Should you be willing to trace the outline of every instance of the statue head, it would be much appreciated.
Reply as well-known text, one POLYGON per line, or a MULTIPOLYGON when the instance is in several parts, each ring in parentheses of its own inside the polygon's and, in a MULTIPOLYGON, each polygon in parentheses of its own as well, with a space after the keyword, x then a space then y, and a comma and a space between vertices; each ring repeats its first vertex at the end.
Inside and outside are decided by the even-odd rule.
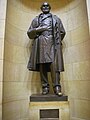
POLYGON ((50 12, 51 6, 50 7, 49 3, 45 2, 41 5, 41 8, 42 12, 46 14, 50 12))

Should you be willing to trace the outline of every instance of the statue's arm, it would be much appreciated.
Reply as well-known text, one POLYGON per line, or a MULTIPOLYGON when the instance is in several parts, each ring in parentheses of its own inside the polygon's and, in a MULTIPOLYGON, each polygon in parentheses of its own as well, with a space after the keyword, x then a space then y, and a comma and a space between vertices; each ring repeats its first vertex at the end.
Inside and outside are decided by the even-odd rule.
POLYGON ((37 36, 36 31, 36 27, 38 27, 38 18, 36 18, 38 17, 34 18, 27 32, 28 37, 31 39, 33 39, 37 36))
POLYGON ((66 33, 63 25, 61 20, 59 19, 60 32, 61 36, 61 40, 63 40, 63 38, 64 38, 66 33))
POLYGON ((38 22, 38 18, 35 18, 32 22, 30 27, 27 32, 28 36, 30 39, 34 39, 34 38, 39 36, 41 32, 46 31, 44 30, 48 30, 49 29, 45 26, 39 26, 38 22))

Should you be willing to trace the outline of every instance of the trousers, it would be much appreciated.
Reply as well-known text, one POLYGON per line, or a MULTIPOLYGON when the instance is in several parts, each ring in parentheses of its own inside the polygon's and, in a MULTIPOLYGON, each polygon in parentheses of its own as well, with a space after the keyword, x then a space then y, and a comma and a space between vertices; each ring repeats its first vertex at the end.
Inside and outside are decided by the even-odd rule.
MULTIPOLYGON (((58 71, 56 71, 55 65, 54 61, 53 63, 50 63, 50 67, 51 73, 52 84, 53 88, 57 86, 61 87, 60 82, 60 72, 58 71)), ((49 88, 48 76, 48 72, 46 70, 46 64, 48 63, 41 63, 40 66, 40 74, 41 80, 42 88, 48 87, 49 88)))

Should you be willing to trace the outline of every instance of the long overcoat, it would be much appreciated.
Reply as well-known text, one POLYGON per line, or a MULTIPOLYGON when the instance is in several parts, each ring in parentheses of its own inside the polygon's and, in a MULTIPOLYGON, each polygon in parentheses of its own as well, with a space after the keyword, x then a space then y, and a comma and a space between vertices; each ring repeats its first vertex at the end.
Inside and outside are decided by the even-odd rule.
MULTIPOLYGON (((54 61, 55 60, 56 62, 56 70, 61 72, 64 71, 63 55, 62 52, 62 45, 61 41, 62 41, 65 35, 65 30, 61 21, 60 18, 59 19, 56 15, 52 15, 53 34, 54 46, 54 53, 52 54, 56 54, 54 55, 55 57, 54 61)), ((39 37, 35 35, 33 36, 35 36, 33 40, 31 52, 29 60, 27 67, 29 70, 34 71, 39 71, 39 64, 36 63, 38 57, 38 53, 39 37)), ((39 21, 39 16, 37 16, 32 22, 30 27, 28 31, 27 32, 29 38, 31 39, 33 38, 31 34, 32 29, 37 28, 39 26, 39 22, 38 19, 39 21)), ((47 70, 49 73, 50 69, 49 66, 47 66, 47 70)))

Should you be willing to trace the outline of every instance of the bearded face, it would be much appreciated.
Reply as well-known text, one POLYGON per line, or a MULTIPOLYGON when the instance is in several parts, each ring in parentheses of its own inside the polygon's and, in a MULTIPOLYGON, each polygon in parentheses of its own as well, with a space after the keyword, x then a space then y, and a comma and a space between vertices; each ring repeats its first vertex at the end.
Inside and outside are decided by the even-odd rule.
POLYGON ((43 3, 43 5, 41 7, 42 12, 45 14, 49 13, 51 8, 49 4, 47 2, 43 3))

